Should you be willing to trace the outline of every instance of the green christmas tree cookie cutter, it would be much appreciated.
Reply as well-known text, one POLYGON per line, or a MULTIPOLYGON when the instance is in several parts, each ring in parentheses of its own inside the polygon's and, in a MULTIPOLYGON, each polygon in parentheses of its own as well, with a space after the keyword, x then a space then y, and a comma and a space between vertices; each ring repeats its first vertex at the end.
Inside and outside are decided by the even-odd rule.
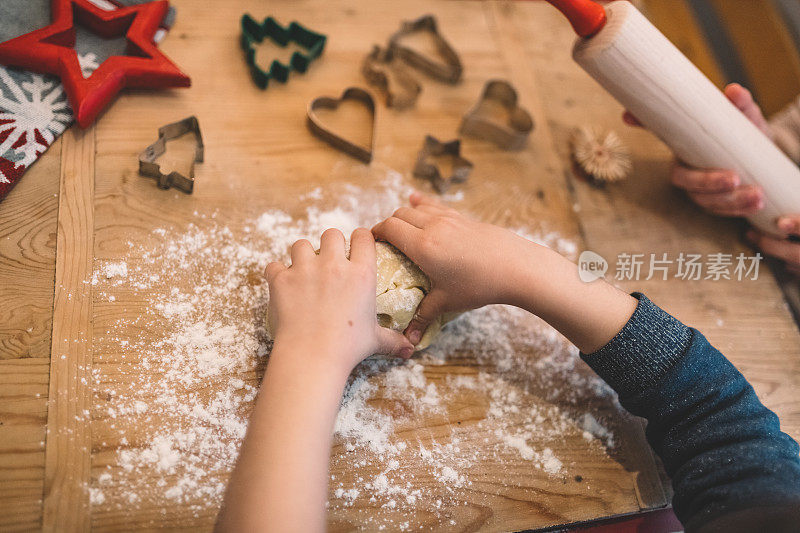
POLYGON ((295 22, 291 22, 289 26, 285 28, 272 17, 267 17, 261 24, 248 14, 244 14, 241 20, 241 46, 245 53, 245 57, 254 81, 259 88, 266 89, 270 79, 275 79, 283 83, 287 81, 289 74, 292 70, 302 73, 306 72, 310 63, 322 54, 326 41, 326 36, 312 31, 295 22), (259 67, 256 61, 256 44, 263 42, 267 38, 285 48, 290 42, 295 42, 307 51, 306 52, 296 51, 292 54, 288 65, 274 59, 267 71, 259 67))

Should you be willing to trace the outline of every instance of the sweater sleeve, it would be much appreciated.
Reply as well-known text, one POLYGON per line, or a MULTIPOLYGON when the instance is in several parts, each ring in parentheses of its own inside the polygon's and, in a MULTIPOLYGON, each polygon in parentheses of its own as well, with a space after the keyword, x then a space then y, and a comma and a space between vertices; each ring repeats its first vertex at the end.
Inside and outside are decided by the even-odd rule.
POLYGON ((630 412, 647 420, 646 437, 672 479, 674 512, 688 530, 697 530, 718 519, 746 509, 771 508, 797 509, 800 504, 800 461, 797 443, 780 430, 778 417, 760 402, 751 386, 737 369, 697 331, 689 328, 659 308, 643 295, 633 294, 640 301, 631 319, 609 343, 595 353, 580 356, 618 393, 621 405, 630 412))

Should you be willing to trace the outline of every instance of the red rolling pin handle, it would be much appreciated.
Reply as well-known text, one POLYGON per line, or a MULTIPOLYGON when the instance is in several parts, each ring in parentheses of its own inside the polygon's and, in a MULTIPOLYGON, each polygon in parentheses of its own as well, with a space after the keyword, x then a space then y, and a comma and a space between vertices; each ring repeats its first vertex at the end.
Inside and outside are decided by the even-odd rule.
POLYGON ((600 5, 591 0, 546 0, 551 4, 561 11, 571 23, 576 33, 582 37, 590 37, 594 35, 602 29, 606 22, 606 10, 600 5))

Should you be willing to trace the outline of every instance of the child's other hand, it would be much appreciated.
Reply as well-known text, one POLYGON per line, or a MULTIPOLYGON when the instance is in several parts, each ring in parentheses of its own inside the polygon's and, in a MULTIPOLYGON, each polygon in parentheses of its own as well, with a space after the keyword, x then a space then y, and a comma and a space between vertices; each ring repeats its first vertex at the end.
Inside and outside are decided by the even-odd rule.
POLYGON ((353 232, 351 239, 350 260, 345 256, 345 238, 339 230, 329 229, 323 233, 318 256, 308 240, 298 240, 291 248, 291 268, 276 262, 268 264, 265 272, 270 291, 269 314, 276 345, 292 346, 293 350, 284 353, 297 353, 298 349, 305 351, 304 364, 332 363, 334 368, 349 373, 355 365, 368 356, 377 353, 408 357, 413 353, 413 347, 405 337, 397 332, 378 326, 376 315, 376 255, 374 239, 369 230, 360 228, 353 232))
MULTIPOLYGON (((670 179, 673 185, 686 191, 691 200, 707 211, 720 216, 745 216, 753 214, 764 207, 763 190, 758 185, 742 185, 738 175, 733 170, 717 169, 696 169, 677 160, 670 173, 670 179)), ((760 108, 754 100, 750 92, 739 84, 729 84, 724 91, 726 96, 746 117, 772 139, 772 132, 760 108)), ((641 126, 638 120, 627 111, 623 118, 628 125, 641 126)))
POLYGON ((520 291, 514 284, 515 260, 532 247, 545 249, 506 229, 469 219, 433 199, 416 192, 410 196, 411 207, 401 207, 389 218, 376 225, 372 230, 375 236, 394 245, 419 266, 431 279, 432 289, 421 302, 414 317, 404 333, 416 345, 429 324, 444 313, 467 310, 495 303, 514 303, 515 294, 520 291))

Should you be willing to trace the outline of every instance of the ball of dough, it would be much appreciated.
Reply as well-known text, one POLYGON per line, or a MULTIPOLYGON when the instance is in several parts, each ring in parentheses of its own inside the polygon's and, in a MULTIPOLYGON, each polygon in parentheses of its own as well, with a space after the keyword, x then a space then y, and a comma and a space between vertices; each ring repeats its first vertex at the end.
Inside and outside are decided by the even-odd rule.
MULTIPOLYGON (((376 310, 378 322, 381 326, 402 332, 412 320, 419 304, 430 289, 430 280, 417 265, 393 246, 383 242, 376 242, 377 273, 376 294, 376 310)), ((440 332, 446 320, 442 316, 429 325, 417 346, 418 350, 426 348, 440 332)), ((268 332, 272 336, 268 315, 265 324, 268 332)))
MULTIPOLYGON (((379 325, 398 331, 403 331, 411 321, 421 300, 430 290, 430 280, 415 263, 390 244, 377 241, 376 246, 377 266, 376 309, 379 325)), ((429 346, 444 325, 440 317, 430 325, 417 346, 418 350, 429 346)))

